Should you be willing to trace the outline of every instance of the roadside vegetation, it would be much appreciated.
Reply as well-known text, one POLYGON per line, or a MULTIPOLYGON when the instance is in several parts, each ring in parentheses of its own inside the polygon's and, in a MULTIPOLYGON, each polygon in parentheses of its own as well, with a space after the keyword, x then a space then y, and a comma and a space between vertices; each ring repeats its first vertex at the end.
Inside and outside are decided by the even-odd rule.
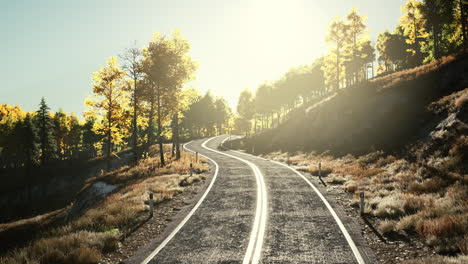
POLYGON ((11 223, 0 224, 0 232, 6 232, 12 229, 20 230, 26 228, 38 228, 55 218, 60 218, 57 224, 50 226, 34 236, 26 246, 13 250, 0 258, 0 263, 81 263, 98 263, 104 254, 118 249, 120 240, 130 233, 134 227, 148 220, 148 209, 143 202, 148 199, 148 193, 153 191, 156 206, 161 203, 171 199, 184 191, 185 186, 205 179, 209 166, 202 157, 197 163, 193 154, 182 152, 179 160, 170 155, 171 147, 167 146, 164 151, 167 157, 165 166, 161 166, 159 157, 154 153, 159 153, 158 148, 153 146, 150 150, 151 155, 147 158, 141 159, 137 165, 133 167, 125 166, 117 170, 101 174, 88 180, 89 185, 98 181, 104 182, 115 185, 118 189, 79 216, 65 224, 61 224, 64 220, 63 210, 32 218, 11 223), (190 163, 193 163, 194 175, 189 176, 190 163))
MULTIPOLYGON (((382 235, 390 238, 405 237, 412 239, 418 237, 422 239, 439 254, 461 255, 453 259, 443 257, 427 260, 431 263, 462 263, 468 253, 468 136, 468 128, 466 121, 468 88, 444 97, 431 104, 427 109, 435 115, 440 115, 448 118, 439 120, 441 125, 436 124, 433 130, 424 137, 407 147, 406 151, 390 155, 380 150, 356 157, 350 154, 340 157, 334 156, 328 153, 295 153, 273 152, 264 157, 288 163, 302 171, 318 176, 318 163, 322 166, 321 174, 327 184, 339 186, 349 194, 349 206, 359 208, 359 192, 364 192, 366 201, 365 210, 366 217, 370 217, 382 235)), ((429 263, 415 260, 407 263, 429 263)))

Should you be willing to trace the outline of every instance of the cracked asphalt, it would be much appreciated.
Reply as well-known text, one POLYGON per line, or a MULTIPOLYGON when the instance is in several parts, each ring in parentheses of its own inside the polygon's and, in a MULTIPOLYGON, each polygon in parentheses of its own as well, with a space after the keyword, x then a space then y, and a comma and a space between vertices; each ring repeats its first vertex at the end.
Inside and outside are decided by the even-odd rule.
MULTIPOLYGON (((227 136, 220 136, 209 141, 205 147, 249 161, 257 167, 263 175, 267 196, 267 219, 259 263, 318 263, 331 264, 340 263, 347 264, 358 263, 349 245, 335 220, 321 199, 301 177, 289 169, 276 163, 234 151, 218 148, 227 136)), ((188 147, 214 160, 219 166, 219 171, 216 179, 205 199, 187 222, 149 263, 242 263, 249 243, 256 213, 257 199, 257 185, 254 173, 251 167, 241 160, 208 150, 201 146, 206 139, 192 142, 188 147)), ((161 242, 163 238, 157 238, 126 263, 141 263, 161 242)), ((350 232, 366 263, 373 263, 373 258, 358 232, 350 232)), ((341 219, 347 228, 356 226, 347 224, 351 219, 341 219)), ((174 225, 178 224, 181 219, 175 219, 174 225)), ((337 212, 340 218, 344 216, 337 212)), ((207 182, 211 182, 212 176, 207 182)))

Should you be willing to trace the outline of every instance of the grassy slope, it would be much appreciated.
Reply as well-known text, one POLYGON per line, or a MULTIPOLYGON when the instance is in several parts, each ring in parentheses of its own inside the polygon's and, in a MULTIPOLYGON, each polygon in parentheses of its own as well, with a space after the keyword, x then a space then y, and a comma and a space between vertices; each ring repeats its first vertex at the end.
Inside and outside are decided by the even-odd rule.
POLYGON ((177 161, 169 157, 165 167, 160 167, 159 161, 156 155, 141 161, 134 167, 125 166, 115 171, 97 176, 89 180, 89 185, 98 180, 118 186, 118 191, 114 192, 94 207, 88 210, 84 214, 64 225, 56 225, 56 219, 63 219, 62 210, 20 221, 0 225, 0 233, 9 232, 13 234, 21 230, 32 230, 39 227, 45 227, 27 246, 12 251, 4 257, 0 257, 0 263, 98 263, 104 253, 118 249, 118 240, 124 236, 136 225, 147 220, 146 208, 143 203, 150 191, 155 193, 156 204, 170 199, 184 190, 180 183, 188 184, 198 181, 205 177, 202 173, 208 170, 208 166, 205 160, 201 159, 198 163, 194 163, 194 176, 188 177, 189 165, 194 159, 193 155, 186 153, 182 153, 182 158, 177 161), (53 221, 55 225, 48 225, 53 221))
MULTIPOLYGON (((321 161, 327 183, 339 185, 350 194, 352 206, 358 206, 359 193, 364 190, 367 200, 366 211, 386 236, 398 234, 407 237, 421 237, 438 252, 453 254, 459 253, 468 254, 468 100, 468 58, 464 55, 456 59, 450 58, 443 61, 376 79, 373 83, 343 91, 311 107, 301 116, 297 116, 277 129, 241 142, 245 149, 250 150, 253 143, 257 152, 269 153, 266 157, 282 161, 288 161, 303 170, 317 175, 317 164, 321 161)), ((437 263, 449 263, 466 260, 466 256, 460 256, 458 260, 439 258, 437 263)))

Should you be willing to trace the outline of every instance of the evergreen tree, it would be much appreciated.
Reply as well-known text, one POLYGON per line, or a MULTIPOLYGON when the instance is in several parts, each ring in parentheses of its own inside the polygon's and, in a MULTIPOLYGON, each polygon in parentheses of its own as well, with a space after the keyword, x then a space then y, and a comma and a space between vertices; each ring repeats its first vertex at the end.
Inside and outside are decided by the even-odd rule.
POLYGON ((94 128, 94 124, 96 120, 92 118, 87 118, 82 128, 82 149, 86 152, 87 152, 91 154, 89 156, 93 157, 97 155, 97 153, 96 144, 100 141, 101 137, 101 136, 96 133, 93 128, 94 128))
POLYGON ((39 110, 36 112, 35 121, 38 132, 39 139, 40 155, 41 165, 45 164, 52 159, 56 157, 56 144, 55 140, 53 136, 53 131, 54 127, 53 124, 52 119, 49 114, 49 110, 50 110, 45 101, 42 97, 39 107, 39 110))

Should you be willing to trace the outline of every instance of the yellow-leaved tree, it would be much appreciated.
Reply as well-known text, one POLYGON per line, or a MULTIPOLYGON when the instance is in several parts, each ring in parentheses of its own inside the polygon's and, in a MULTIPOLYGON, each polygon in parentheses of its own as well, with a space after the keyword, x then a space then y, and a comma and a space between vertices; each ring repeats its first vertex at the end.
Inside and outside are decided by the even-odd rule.
MULTIPOLYGON (((180 92, 184 83, 193 78, 193 73, 197 67, 196 63, 188 56, 190 45, 188 40, 184 39, 178 31, 175 31, 169 39, 158 33, 155 34, 148 47, 143 50, 143 71, 146 77, 145 94, 145 100, 149 104, 148 139, 148 145, 153 143, 154 139, 154 118, 156 117, 157 134, 156 137, 159 145, 161 165, 164 166, 165 162, 162 144, 164 131, 164 124, 170 122, 171 116, 174 123, 178 125, 178 114, 180 111, 180 92)), ((178 139, 176 139, 176 148, 177 156, 180 157, 178 139)), ((178 138, 178 128, 174 131, 178 138)))
POLYGON ((404 36, 407 37, 406 41, 413 48, 406 50, 411 54, 412 66, 419 65, 422 61, 421 47, 424 43, 424 41, 427 36, 425 25, 425 19, 421 11, 423 4, 420 0, 408 0, 406 4, 401 7, 401 10, 403 14, 400 18, 400 25, 403 30, 404 36))
POLYGON ((92 107, 84 114, 90 118, 97 118, 93 128, 96 133, 104 136, 101 143, 105 150, 107 162, 107 169, 110 170, 110 158, 113 146, 125 144, 123 139, 129 135, 130 131, 130 120, 128 108, 130 88, 125 80, 125 73, 119 66, 115 57, 108 58, 107 66, 102 66, 100 70, 93 73, 93 88, 94 98, 88 99, 85 102, 87 106, 92 107))

